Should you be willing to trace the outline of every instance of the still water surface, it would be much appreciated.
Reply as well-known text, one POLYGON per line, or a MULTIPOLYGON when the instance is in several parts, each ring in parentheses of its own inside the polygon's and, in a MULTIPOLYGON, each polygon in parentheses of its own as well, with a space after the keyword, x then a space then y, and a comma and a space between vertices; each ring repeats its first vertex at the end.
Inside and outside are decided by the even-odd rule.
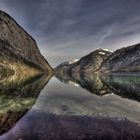
POLYGON ((48 127, 53 129, 57 127, 49 123, 51 122, 55 123, 56 126, 58 122, 54 122, 57 120, 52 114, 60 116, 65 116, 69 117, 78 116, 76 117, 84 116, 103 117, 107 118, 126 119, 130 120, 131 122, 140 123, 140 75, 134 74, 116 75, 111 75, 99 77, 98 75, 93 75, 88 78, 88 77, 77 80, 78 79, 70 79, 66 77, 58 77, 58 76, 50 78, 45 76, 40 76, 32 79, 25 82, 15 82, 13 79, 12 82, 7 80, 1 84, 0 89, 0 127, 1 135, 0 140, 9 139, 13 140, 23 136, 26 139, 39 139, 40 135, 42 140, 44 135, 48 133, 48 127))
MULTIPOLYGON (((66 114, 67 115, 92 115, 113 117, 126 118, 133 121, 140 122, 140 104, 138 101, 132 100, 126 98, 122 98, 122 97, 110 91, 109 94, 105 94, 104 96, 99 96, 83 88, 79 85, 78 84, 71 81, 69 83, 71 84, 66 84, 61 82, 57 79, 54 76, 49 82, 47 86, 43 89, 38 98, 35 105, 34 105, 33 109, 37 109, 42 111, 46 113, 53 113, 62 115, 66 114)), ((123 84, 125 87, 124 83, 120 83, 123 84)), ((140 83, 136 83, 139 84, 140 87, 140 83)), ((134 87, 135 86, 131 87, 134 88, 134 87)))

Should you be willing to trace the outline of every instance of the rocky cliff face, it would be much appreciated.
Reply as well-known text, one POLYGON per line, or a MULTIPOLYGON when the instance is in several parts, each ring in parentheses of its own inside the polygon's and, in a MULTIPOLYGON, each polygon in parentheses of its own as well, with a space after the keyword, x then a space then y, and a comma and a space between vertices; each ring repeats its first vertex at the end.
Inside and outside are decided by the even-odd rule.
POLYGON ((100 71, 105 72, 139 72, 140 70, 140 44, 138 44, 136 45, 124 48, 117 50, 110 55, 106 60, 107 61, 104 61, 101 67, 100 71))
POLYGON ((78 62, 72 63, 67 62, 63 63, 57 67, 56 68, 56 73, 66 73, 70 74, 74 77, 81 77, 77 75, 82 75, 86 74, 90 72, 99 72, 108 73, 131 72, 140 72, 140 44, 139 44, 119 49, 112 53, 106 50, 99 49, 81 58, 78 62))
POLYGON ((24 72, 28 73, 29 72, 31 74, 30 72, 35 73, 41 72, 50 73, 52 72, 52 68, 50 67, 48 63, 41 54, 37 46, 35 41, 23 28, 18 25, 14 19, 13 19, 7 14, 1 11, 0 12, 0 69, 2 70, 6 69, 10 71, 8 72, 13 72, 11 71, 18 73, 24 72))
POLYGON ((99 50, 96 50, 89 54, 83 57, 79 60, 73 61, 65 62, 56 67, 56 73, 63 73, 63 75, 66 73, 70 74, 74 77, 77 77, 79 80, 79 76, 80 78, 81 76, 87 74, 85 73, 94 72, 98 71, 98 70, 103 62, 104 61, 106 60, 111 53, 110 51, 101 49, 97 49, 99 50))

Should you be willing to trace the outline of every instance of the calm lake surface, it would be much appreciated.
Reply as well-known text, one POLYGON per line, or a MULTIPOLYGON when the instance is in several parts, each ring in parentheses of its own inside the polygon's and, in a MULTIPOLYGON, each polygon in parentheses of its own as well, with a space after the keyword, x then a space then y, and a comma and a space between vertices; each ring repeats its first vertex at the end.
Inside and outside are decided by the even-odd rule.
POLYGON ((3 82, 1 82, 0 89, 0 129, 1 133, 0 140, 7 139, 18 139, 19 137, 27 139, 43 139, 44 134, 46 134, 49 128, 56 127, 57 123, 55 125, 49 124, 55 120, 52 114, 60 116, 65 116, 69 117, 76 116, 78 117, 83 116, 87 116, 111 118, 119 120, 123 120, 126 119, 132 122, 136 123, 140 123, 140 74, 114 74, 112 75, 106 75, 101 77, 97 75, 93 75, 89 77, 85 77, 81 79, 70 79, 66 77, 62 77, 55 76, 50 79, 50 77, 42 76, 26 80, 26 82, 19 82, 6 80, 3 82), (40 138, 38 137, 43 136, 40 138))
MULTIPOLYGON (((46 113, 52 113, 64 115, 90 115, 105 116, 112 117, 127 118, 132 121, 140 122, 140 103, 137 101, 124 98, 113 93, 106 94, 103 96, 99 96, 87 90, 80 87, 77 83, 69 82, 71 84, 66 84, 61 82, 57 79, 54 76, 49 82, 47 86, 43 89, 38 98, 35 105, 34 105, 33 109, 37 109, 42 111, 46 113)), ((127 81, 121 81, 121 79, 117 79, 115 80, 120 80, 124 86, 125 82, 129 89, 131 79, 127 84, 127 81)), ((135 77, 134 77, 136 81, 138 88, 140 85, 140 79, 135 77), (138 84, 137 80, 139 80, 138 84)), ((136 88, 133 85, 132 88, 136 88)))

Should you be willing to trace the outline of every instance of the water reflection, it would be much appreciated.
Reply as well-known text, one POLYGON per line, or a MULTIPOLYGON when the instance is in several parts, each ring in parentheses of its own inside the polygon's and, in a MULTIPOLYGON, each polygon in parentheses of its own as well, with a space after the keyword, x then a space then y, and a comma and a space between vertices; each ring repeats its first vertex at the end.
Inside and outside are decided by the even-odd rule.
POLYGON ((103 96, 99 96, 95 94, 92 94, 86 90, 82 88, 60 82, 56 78, 52 78, 48 84, 41 93, 38 98, 33 108, 41 111, 47 113, 51 113, 59 115, 75 116, 95 116, 108 117, 121 118, 126 118, 134 122, 140 122, 140 106, 139 102, 134 101, 123 98, 122 97, 115 94, 107 94, 103 96))
POLYGON ((8 77, 11 79, 6 79, 1 82, 0 89, 0 113, 2 116, 0 120, 1 135, 3 132, 4 134, 0 136, 0 140, 64 140, 68 139, 75 140, 84 140, 86 139, 91 140, 95 139, 100 140, 104 138, 106 140, 115 140, 122 139, 124 140, 131 139, 135 140, 140 138, 140 127, 136 124, 140 122, 140 103, 136 101, 132 100, 126 96, 128 99, 123 98, 115 93, 119 91, 112 85, 122 82, 122 85, 128 85, 129 89, 133 83, 134 91, 139 92, 134 89, 137 89, 139 84, 139 77, 134 77, 137 79, 133 80, 133 76, 129 79, 121 81, 121 79, 116 75, 100 77, 98 74, 92 74, 86 76, 85 74, 83 78, 73 78, 70 76, 57 76, 62 82, 61 82, 54 77, 47 83, 50 77, 41 75, 36 77, 29 78, 25 80, 23 79, 19 79, 8 77))
POLYGON ((130 73, 132 74, 128 73, 130 74, 118 74, 106 75, 105 77, 105 75, 101 77, 104 84, 111 90, 112 90, 112 92, 122 97, 135 100, 138 101, 140 101, 140 74, 130 73))
POLYGON ((134 99, 132 100, 140 101, 140 74, 135 73, 113 74, 100 75, 95 73, 96 74, 91 73, 87 73, 89 74, 79 76, 78 78, 75 78, 67 74, 63 77, 63 75, 56 75, 56 78, 60 80, 61 82, 69 84, 73 83, 73 85, 78 85, 92 93, 97 95, 102 96, 106 95, 106 96, 113 93, 129 99, 134 99))
POLYGON ((1 134, 7 131, 24 115, 27 111, 31 109, 35 102, 39 94, 42 89, 46 84, 48 82, 49 78, 48 76, 39 75, 32 77, 22 77, 22 74, 20 77, 15 75, 6 76, 1 78, 0 81, 0 134, 1 134))
POLYGON ((69 84, 73 83, 73 85, 78 85, 92 93, 97 94, 95 95, 101 96, 105 95, 112 94, 112 90, 111 92, 105 84, 104 85, 101 79, 98 74, 99 73, 89 73, 84 75, 80 75, 76 77, 72 77, 71 75, 67 74, 64 75, 57 73, 56 78, 60 80, 61 82, 69 84))

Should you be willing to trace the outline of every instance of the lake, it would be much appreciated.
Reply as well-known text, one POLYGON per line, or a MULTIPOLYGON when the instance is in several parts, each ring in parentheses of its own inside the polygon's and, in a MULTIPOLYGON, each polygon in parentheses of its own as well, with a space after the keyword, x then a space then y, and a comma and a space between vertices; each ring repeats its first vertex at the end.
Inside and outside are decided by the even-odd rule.
POLYGON ((3 78, 0 83, 0 132, 1 134, 0 139, 4 140, 8 139, 12 140, 19 139, 33 139, 33 140, 37 139, 41 140, 48 139, 65 139, 63 134, 70 139, 71 137, 80 139, 84 139, 84 137, 90 137, 87 139, 93 139, 92 135, 95 136, 95 135, 102 136, 102 135, 105 130, 108 135, 110 131, 112 134, 110 137, 117 133, 122 133, 121 131, 118 132, 120 126, 122 130, 123 128, 123 133, 129 135, 125 138, 127 139, 133 132, 133 134, 137 133, 140 129, 136 124, 140 124, 140 75, 136 73, 128 74, 117 74, 105 75, 101 76, 97 74, 93 74, 77 79, 73 79, 65 76, 59 75, 53 77, 49 77, 45 75, 40 75, 35 77, 29 78, 23 80, 10 77, 3 78), (91 130, 95 130, 100 129, 97 131, 88 131, 86 130, 91 130), (97 134, 97 132, 102 132, 103 133, 97 134), (132 133, 128 133, 129 130, 132 133), (85 133, 86 132, 86 135, 82 135, 85 133))

